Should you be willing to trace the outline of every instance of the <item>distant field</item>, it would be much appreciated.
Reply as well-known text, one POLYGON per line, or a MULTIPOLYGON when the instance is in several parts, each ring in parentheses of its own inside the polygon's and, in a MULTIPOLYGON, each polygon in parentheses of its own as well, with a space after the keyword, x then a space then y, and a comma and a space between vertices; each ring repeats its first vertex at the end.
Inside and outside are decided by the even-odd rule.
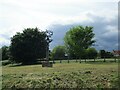
POLYGON ((66 63, 64 60, 64 63, 58 63, 54 64, 52 68, 43 67, 40 65, 36 65, 18 66, 4 66, 2 67, 3 75, 3 85, 2 83, 3 89, 8 88, 45 88, 67 88, 118 88, 118 63, 114 62, 96 62, 78 63, 74 62, 66 63))

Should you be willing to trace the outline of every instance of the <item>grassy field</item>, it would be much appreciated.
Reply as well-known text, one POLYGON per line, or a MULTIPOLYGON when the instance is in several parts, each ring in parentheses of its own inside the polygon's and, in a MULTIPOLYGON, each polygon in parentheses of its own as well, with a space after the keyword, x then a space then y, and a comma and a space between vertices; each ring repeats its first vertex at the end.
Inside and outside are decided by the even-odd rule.
POLYGON ((118 63, 112 62, 91 62, 84 63, 86 62, 81 63, 77 62, 79 63, 71 62, 73 63, 67 63, 63 62, 65 63, 58 63, 54 64, 52 68, 44 67, 43 67, 40 65, 36 65, 18 66, 3 66, 2 69, 2 74, 3 72, 2 79, 2 87, 4 90, 7 88, 39 88, 43 89, 47 88, 51 89, 56 88, 99 88, 118 88, 118 63))

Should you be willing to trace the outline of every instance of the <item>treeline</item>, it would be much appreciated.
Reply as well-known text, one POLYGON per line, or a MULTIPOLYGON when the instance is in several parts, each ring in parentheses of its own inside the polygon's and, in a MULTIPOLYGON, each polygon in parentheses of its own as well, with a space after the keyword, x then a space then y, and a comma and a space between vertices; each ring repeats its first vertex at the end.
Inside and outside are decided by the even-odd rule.
MULTIPOLYGON (((113 53, 108 51, 102 50, 97 51, 95 48, 90 48, 86 50, 86 54, 81 58, 84 59, 89 59, 100 58, 104 58, 102 59, 107 58, 113 58, 114 57, 113 53)), ((65 46, 59 46, 61 45, 54 47, 54 48, 52 51, 48 51, 50 52, 49 55, 50 56, 49 59, 54 60, 52 59, 57 60, 63 60, 68 59, 68 54, 66 54, 66 51, 65 46)), ((1 51, 2 49, 2 60, 6 60, 10 59, 10 55, 9 46, 2 46, 1 51)), ((69 59, 79 59, 79 58, 75 56, 75 55, 71 53, 69 56, 69 59)))
POLYGON ((31 64, 35 63, 39 60, 45 60, 47 55, 46 56, 47 52, 49 51, 49 58, 54 60, 59 59, 94 59, 98 57, 101 58, 109 58, 113 57, 113 54, 110 52, 104 50, 100 50, 99 52, 94 48, 92 47, 96 41, 93 39, 95 35, 93 32, 93 27, 89 26, 84 26, 86 27, 80 26, 76 26, 72 28, 66 33, 66 34, 64 38, 64 46, 56 46, 51 52, 49 49, 49 43, 53 41, 52 40, 51 35, 52 37, 53 33, 52 31, 45 30, 47 31, 41 31, 37 28, 30 28, 24 29, 22 33, 18 32, 12 37, 11 38, 11 42, 10 46, 4 46, 0 49, 2 49, 2 60, 6 60, 9 59, 10 61, 25 64, 31 64))
MULTIPOLYGON (((86 50, 84 54, 81 58, 82 59, 91 59, 102 58, 100 59, 109 58, 114 58, 114 57, 113 53, 108 51, 102 50, 97 51, 95 48, 92 47, 87 49, 86 50)), ((66 55, 66 50, 65 46, 59 46, 61 45, 57 46, 51 51, 50 55, 50 59, 53 60, 53 59, 56 60, 65 60, 69 58, 70 59, 79 59, 79 57, 78 57, 74 54, 73 53, 69 54, 69 57, 67 53, 66 55)))

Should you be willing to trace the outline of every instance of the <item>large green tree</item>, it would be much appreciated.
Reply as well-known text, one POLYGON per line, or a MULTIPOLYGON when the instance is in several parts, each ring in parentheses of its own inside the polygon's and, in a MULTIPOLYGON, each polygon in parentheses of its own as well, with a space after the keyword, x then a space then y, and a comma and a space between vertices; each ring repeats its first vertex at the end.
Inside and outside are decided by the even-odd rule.
POLYGON ((11 52, 12 59, 16 62, 21 62, 23 64, 30 64, 36 62, 38 58, 45 58, 46 56, 46 50, 47 40, 46 40, 47 38, 48 40, 47 35, 45 31, 39 31, 39 29, 37 28, 26 28, 28 29, 24 29, 22 33, 18 33, 11 38, 10 52, 11 52))
POLYGON ((95 34, 93 32, 93 27, 89 26, 84 27, 82 26, 76 26, 72 28, 66 33, 66 34, 64 38, 65 45, 68 51, 68 53, 72 53, 76 55, 77 57, 81 58, 84 54, 86 49, 90 47, 95 41, 94 39, 93 41, 93 38, 95 34))

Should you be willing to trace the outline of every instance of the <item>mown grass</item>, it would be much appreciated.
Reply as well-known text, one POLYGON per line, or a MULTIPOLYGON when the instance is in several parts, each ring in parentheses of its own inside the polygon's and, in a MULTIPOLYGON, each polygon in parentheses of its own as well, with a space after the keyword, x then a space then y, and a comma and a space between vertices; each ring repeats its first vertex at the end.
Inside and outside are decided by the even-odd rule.
POLYGON ((43 89, 47 88, 51 89, 56 88, 118 88, 118 63, 112 62, 96 62, 78 63, 73 62, 71 63, 58 63, 54 64, 52 68, 43 67, 40 65, 36 65, 18 66, 11 67, 9 66, 3 66, 2 69, 3 73, 2 77, 3 84, 2 82, 3 89, 10 88, 39 88, 43 89))

